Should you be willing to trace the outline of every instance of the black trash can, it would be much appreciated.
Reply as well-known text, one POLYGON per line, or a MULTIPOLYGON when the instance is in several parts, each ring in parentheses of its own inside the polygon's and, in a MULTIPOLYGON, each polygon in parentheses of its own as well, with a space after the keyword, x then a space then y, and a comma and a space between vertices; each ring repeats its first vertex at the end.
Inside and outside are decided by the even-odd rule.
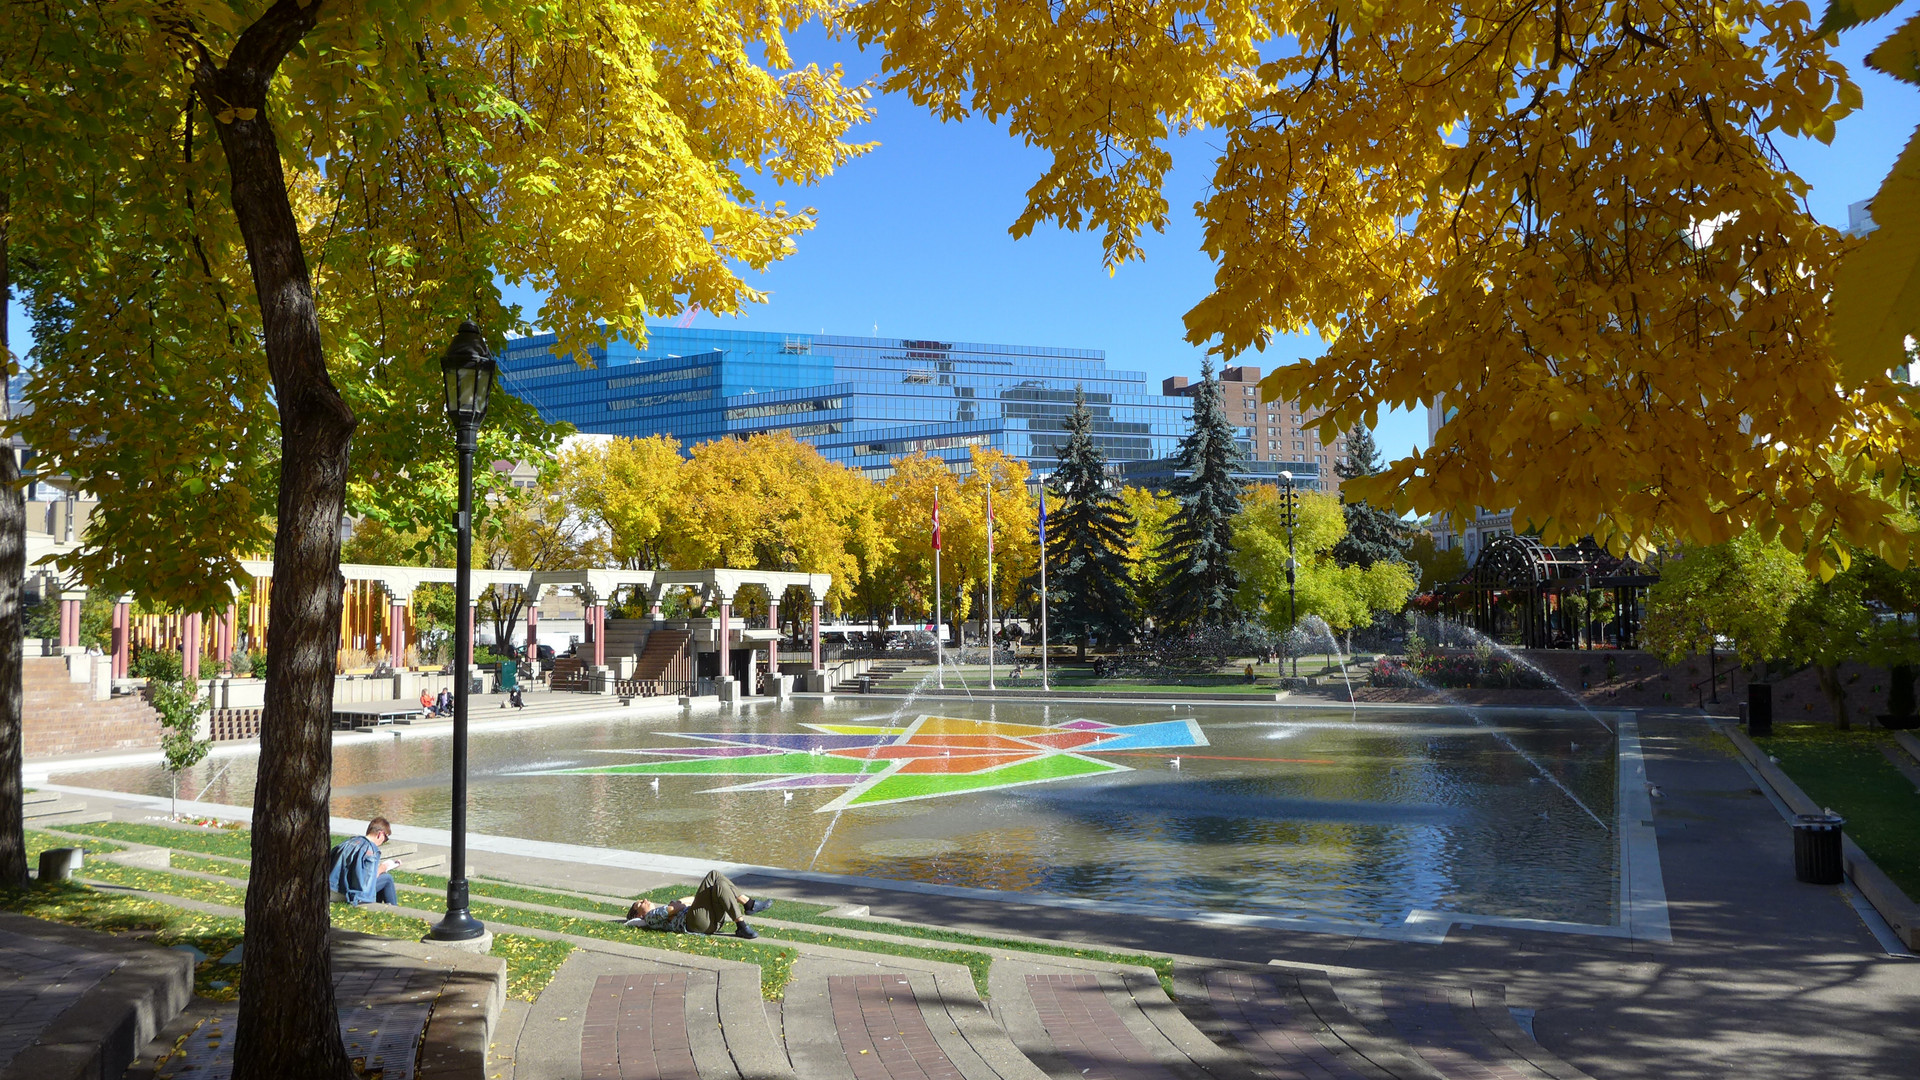
POLYGON ((1773 718, 1771 688, 1770 684, 1757 682, 1749 685, 1748 690, 1747 716, 1748 736, 1753 737, 1771 736, 1773 718))
POLYGON ((1840 884, 1844 879, 1842 841, 1844 818, 1831 814, 1799 814, 1793 822, 1795 865, 1796 877, 1801 882, 1825 885, 1840 884))

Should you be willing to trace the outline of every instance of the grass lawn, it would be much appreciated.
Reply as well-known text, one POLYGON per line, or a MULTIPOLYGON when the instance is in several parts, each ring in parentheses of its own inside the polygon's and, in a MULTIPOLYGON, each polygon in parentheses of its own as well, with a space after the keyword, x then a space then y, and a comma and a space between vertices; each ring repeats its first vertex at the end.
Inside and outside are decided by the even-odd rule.
POLYGON ((1890 733, 1882 731, 1837 731, 1823 724, 1775 724, 1774 735, 1756 741, 1769 753, 1778 758, 1782 769, 1814 800, 1847 818, 1845 831, 1910 898, 1920 898, 1920 797, 1913 785, 1883 756, 1882 747, 1895 745, 1890 733))
MULTIPOLYGON (((762 994, 775 1000, 784 992, 797 953, 773 942, 784 940, 959 964, 968 968, 983 999, 987 996, 990 950, 1076 957, 1154 969, 1168 995, 1173 997, 1172 960, 1160 956, 1030 943, 935 927, 827 917, 830 906, 782 899, 776 910, 779 921, 818 925, 821 931, 763 927, 759 942, 727 936, 672 935, 629 928, 611 920, 623 917, 627 906, 590 897, 474 878, 470 883, 473 914, 486 921, 754 963, 762 967, 762 994), (831 933, 830 929, 859 930, 927 941, 928 945, 872 940, 831 933), (581 912, 576 916, 484 903, 488 898, 581 912)), ((110 822, 87 826, 88 834, 170 847, 172 868, 245 880, 251 869, 236 850, 247 850, 251 839, 245 831, 214 833, 132 823, 110 822)), ((244 903, 243 888, 167 872, 90 863, 88 876, 133 888, 234 906, 244 903)), ((498 934, 493 954, 509 960, 510 993, 530 1001, 549 980, 566 954, 535 945, 564 947, 562 943, 498 934)), ((419 938, 427 924, 415 918, 334 905, 334 923, 349 929, 398 938, 419 938)), ((400 871, 393 875, 398 883, 445 893, 445 877, 400 871)), ((662 902, 688 895, 688 885, 664 885, 639 895, 662 902)))

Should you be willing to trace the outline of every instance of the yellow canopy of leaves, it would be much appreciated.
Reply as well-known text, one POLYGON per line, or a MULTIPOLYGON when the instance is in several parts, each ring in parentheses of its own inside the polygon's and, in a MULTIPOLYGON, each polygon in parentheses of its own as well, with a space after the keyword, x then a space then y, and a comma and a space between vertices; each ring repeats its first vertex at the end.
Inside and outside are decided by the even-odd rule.
POLYGON ((869 0, 848 17, 860 40, 886 45, 886 83, 945 116, 982 112, 1053 156, 1012 230, 1022 234, 1039 221, 1101 230, 1110 267, 1139 255, 1139 231, 1163 226, 1167 140, 1197 126, 1217 129, 1214 184, 1197 209, 1216 270, 1213 290, 1186 314, 1188 339, 1228 356, 1266 347, 1277 332, 1316 331, 1332 343, 1324 356, 1277 368, 1262 390, 1325 410, 1322 435, 1377 421, 1381 409, 1444 402, 1449 416, 1431 447, 1349 485, 1355 498, 1424 514, 1507 506, 1554 543, 1593 533, 1617 549, 1642 552, 1659 539, 1719 542, 1752 526, 1831 563, 1848 542, 1904 560, 1906 537, 1890 523, 1902 502, 1919 398, 1879 365, 1836 360, 1827 303, 1843 241, 1805 209, 1806 184, 1782 166, 1770 140, 1806 136, 1827 140, 1861 97, 1799 0, 1689 0, 1656 7, 1611 0, 1463 5, 1422 0, 1356 5, 1340 0, 1078 0, 1039 7, 1011 0, 869 0))

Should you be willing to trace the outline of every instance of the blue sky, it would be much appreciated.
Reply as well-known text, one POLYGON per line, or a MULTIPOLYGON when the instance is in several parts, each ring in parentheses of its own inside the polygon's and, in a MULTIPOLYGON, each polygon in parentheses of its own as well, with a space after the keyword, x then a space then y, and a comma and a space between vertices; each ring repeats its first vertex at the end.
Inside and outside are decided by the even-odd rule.
MULTIPOLYGON (((1179 146, 1167 194, 1173 216, 1165 233, 1147 236, 1145 261, 1129 263, 1110 277, 1102 266, 1098 237, 1045 227, 1017 242, 1006 231, 1023 206, 1025 189, 1044 169, 1044 157, 983 120, 943 125, 904 99, 885 95, 876 100, 878 116, 856 136, 881 145, 815 188, 789 191, 766 186, 762 196, 818 208, 820 226, 800 239, 797 254, 752 281, 771 298, 730 323, 752 329, 911 337, 1103 349, 1114 368, 1144 371, 1153 379, 1197 372, 1203 350, 1183 342, 1182 316, 1209 288, 1213 266, 1199 251, 1200 229, 1190 209, 1205 190, 1214 138, 1204 133, 1179 146)), ((1839 54, 1863 89, 1864 107, 1841 123, 1831 147, 1803 138, 1779 142, 1785 158, 1813 187, 1811 206, 1819 220, 1844 228, 1848 204, 1871 197, 1920 118, 1920 91, 1868 69, 1859 60, 1915 6, 1910 1, 1901 11, 1844 36, 1839 54)), ((802 60, 842 61, 853 82, 876 74, 879 58, 808 30, 792 42, 802 60)), ((1382 417, 1381 449, 1395 455, 1426 443, 1424 415, 1382 417)), ((1262 356, 1243 358, 1264 367, 1320 351, 1317 339, 1281 339, 1262 356)), ((28 339, 17 305, 10 310, 16 349, 28 339)))

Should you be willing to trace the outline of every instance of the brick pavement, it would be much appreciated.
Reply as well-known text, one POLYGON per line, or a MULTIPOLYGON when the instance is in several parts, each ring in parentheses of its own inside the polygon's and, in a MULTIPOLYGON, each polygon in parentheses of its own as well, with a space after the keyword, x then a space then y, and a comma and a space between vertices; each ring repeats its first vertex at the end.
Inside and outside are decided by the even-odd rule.
POLYGON ((1350 1066, 1315 1036, 1327 1029, 1295 994, 1287 994, 1282 988, 1293 980, 1276 981, 1277 977, 1237 970, 1215 970, 1207 974, 1205 985, 1208 999, 1228 1036, 1258 1064, 1281 1076, 1301 1080, 1367 1080, 1365 1074, 1350 1066))
POLYGON ((1036 1015, 1058 1052, 1087 1080, 1177 1080, 1173 1072, 1156 1061, 1149 1049, 1122 1022, 1096 976, 1089 974, 1027 974, 1026 983, 1036 1015))
POLYGON ((596 980, 581 1029, 580 1054, 582 1080, 699 1080, 688 1032, 686 1012, 687 975, 679 972, 602 975, 596 980))
POLYGON ((856 1080, 962 1080, 962 1072, 939 1047, 925 1021, 918 999, 905 976, 894 974, 829 976, 827 981, 835 1030, 856 1080))
POLYGON ((1382 989, 1385 1012, 1394 1029, 1418 1054, 1452 1080, 1539 1080, 1541 1074, 1530 1067, 1515 1067, 1460 1020, 1446 990, 1429 986, 1395 986, 1382 989))

